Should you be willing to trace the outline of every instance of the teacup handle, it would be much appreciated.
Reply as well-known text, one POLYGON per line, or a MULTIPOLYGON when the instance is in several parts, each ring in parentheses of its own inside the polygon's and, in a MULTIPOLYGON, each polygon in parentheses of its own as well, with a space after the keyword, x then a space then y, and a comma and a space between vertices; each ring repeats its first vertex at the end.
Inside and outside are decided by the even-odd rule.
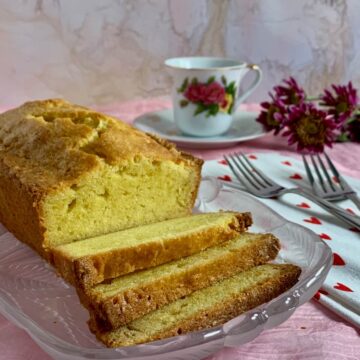
POLYGON ((237 97, 235 105, 235 109, 254 91, 261 81, 262 79, 262 72, 259 66, 255 64, 247 64, 246 67, 250 70, 255 72, 256 76, 254 80, 248 89, 237 97))

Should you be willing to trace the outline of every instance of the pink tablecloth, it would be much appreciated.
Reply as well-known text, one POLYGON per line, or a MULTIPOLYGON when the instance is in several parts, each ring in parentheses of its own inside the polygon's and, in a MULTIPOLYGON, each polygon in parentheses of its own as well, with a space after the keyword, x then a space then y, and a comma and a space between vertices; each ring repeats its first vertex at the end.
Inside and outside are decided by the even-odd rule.
MULTIPOLYGON (((259 360, 264 359, 269 360, 332 359, 351 360, 360 359, 360 339, 358 330, 314 301, 311 301, 298 309, 290 319, 276 328, 264 332, 251 342, 238 348, 224 349, 207 360, 259 360)), ((0 359, 15 360, 45 360, 50 359, 31 339, 27 333, 9 322, 0 314, 0 359)), ((195 155, 207 160, 220 158, 223 153, 238 150, 249 152, 276 151, 297 157, 295 153, 288 148, 285 140, 279 137, 275 138, 271 135, 267 135, 259 139, 242 143, 235 147, 219 150, 189 150, 195 155)), ((144 101, 134 101, 100 108, 126 121, 130 121, 142 113, 169 107, 171 103, 166 99, 155 99, 144 101)), ((360 155, 360 144, 347 143, 345 144, 336 144, 334 148, 330 153, 332 158, 336 161, 339 168, 346 174, 360 179, 360 164, 356 154, 360 155)))

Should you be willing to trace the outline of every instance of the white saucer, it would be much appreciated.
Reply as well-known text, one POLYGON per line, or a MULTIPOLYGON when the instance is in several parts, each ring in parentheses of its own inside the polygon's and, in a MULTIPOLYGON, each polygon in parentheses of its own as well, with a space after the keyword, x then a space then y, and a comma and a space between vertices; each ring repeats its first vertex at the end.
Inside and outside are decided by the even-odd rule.
POLYGON ((134 120, 133 125, 140 130, 151 133, 154 133, 179 145, 182 147, 202 149, 203 148, 221 148, 231 146, 239 142, 254 139, 265 135, 266 133, 261 124, 255 121, 258 115, 258 112, 254 112, 242 111, 235 113, 233 123, 229 131, 222 135, 211 137, 196 137, 183 134, 176 126, 173 117, 173 113, 172 109, 167 109, 159 111, 144 114, 134 120))

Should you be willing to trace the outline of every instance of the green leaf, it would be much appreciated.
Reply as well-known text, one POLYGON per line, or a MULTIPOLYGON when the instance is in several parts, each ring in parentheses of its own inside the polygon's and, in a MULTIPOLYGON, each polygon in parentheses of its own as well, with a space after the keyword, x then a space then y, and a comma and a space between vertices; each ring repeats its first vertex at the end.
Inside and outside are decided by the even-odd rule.
POLYGON ((198 83, 198 79, 195 77, 191 80, 191 84, 194 85, 198 83))
POLYGON ((226 87, 227 83, 227 81, 224 75, 221 76, 221 81, 224 86, 226 87))
POLYGON ((217 104, 212 104, 208 106, 208 112, 206 116, 207 117, 214 116, 218 113, 219 109, 219 105, 217 104))
POLYGON ((233 110, 236 100, 235 95, 235 90, 230 94, 232 95, 232 99, 233 99, 232 103, 229 108, 228 110, 228 114, 231 114, 233 110))
POLYGON ((187 106, 189 103, 189 101, 187 100, 183 100, 185 99, 181 100, 179 103, 181 108, 182 106, 182 108, 187 106))
POLYGON ((226 88, 226 93, 232 96, 233 100, 233 101, 227 113, 230 114, 232 113, 233 109, 236 99, 236 88, 235 81, 232 81, 226 88))
POLYGON ((188 78, 185 78, 180 88, 177 89, 178 93, 183 93, 186 89, 188 86, 189 82, 188 78))
POLYGON ((207 107, 204 104, 200 103, 198 103, 194 113, 194 117, 195 116, 205 111, 206 109, 207 111, 207 107))
POLYGON ((346 142, 350 141, 350 140, 347 135, 346 133, 342 133, 337 137, 336 141, 341 142, 346 142))
POLYGON ((219 105, 217 104, 211 104, 209 108, 209 111, 211 115, 216 115, 218 113, 219 109, 219 105))
POLYGON ((210 84, 214 82, 215 80, 215 76, 211 76, 207 81, 207 84, 210 84))
POLYGON ((353 116, 355 117, 351 117, 346 120, 346 123, 347 125, 352 123, 356 121, 358 121, 358 120, 357 116, 353 116))
POLYGON ((234 106, 235 100, 234 96, 233 99, 234 99, 232 104, 231 105, 228 110, 228 114, 231 114, 234 106))
POLYGON ((226 93, 230 93, 231 94, 236 90, 235 81, 232 81, 226 88, 226 93))

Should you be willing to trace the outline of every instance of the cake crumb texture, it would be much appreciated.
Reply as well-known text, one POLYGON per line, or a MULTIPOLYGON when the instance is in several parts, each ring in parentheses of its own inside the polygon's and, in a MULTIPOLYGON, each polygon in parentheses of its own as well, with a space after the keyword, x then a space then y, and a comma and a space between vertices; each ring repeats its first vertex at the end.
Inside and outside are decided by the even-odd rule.
POLYGON ((188 296, 171 303, 140 318, 116 330, 105 332, 99 330, 92 318, 89 322, 90 329, 94 332, 99 340, 109 347, 129 346, 161 339, 219 325, 251 309, 271 300, 290 288, 296 283, 301 272, 300 268, 294 265, 287 264, 277 265, 267 264, 252 268, 247 271, 239 273, 214 285, 195 292, 188 296))
POLYGON ((86 289, 100 282, 142 269, 146 269, 173 260, 190 255, 210 247, 232 239, 240 233, 245 231, 252 224, 251 213, 223 212, 211 213, 196 214, 137 227, 62 245, 52 249, 52 261, 58 271, 64 279, 82 289, 86 289))
POLYGON ((219 245, 211 247, 194 255, 152 268, 116 278, 89 289, 87 293, 81 292, 79 297, 90 312, 92 317, 96 320, 97 328, 105 330, 115 329, 167 304, 193 292, 211 285, 216 282, 231 276, 236 273, 275 259, 280 249, 280 242, 276 237, 270 234, 264 234, 242 233, 233 239, 219 245))

